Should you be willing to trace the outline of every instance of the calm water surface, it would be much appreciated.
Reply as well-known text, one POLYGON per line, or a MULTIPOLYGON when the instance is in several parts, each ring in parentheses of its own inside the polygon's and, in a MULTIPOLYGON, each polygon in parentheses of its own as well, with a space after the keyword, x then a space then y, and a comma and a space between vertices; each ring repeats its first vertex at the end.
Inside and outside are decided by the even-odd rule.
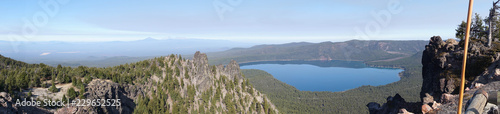
POLYGON ((377 68, 367 67, 364 63, 357 61, 270 61, 266 62, 257 62, 240 64, 242 69, 256 69, 263 70, 273 75, 276 79, 293 86, 302 91, 333 91, 331 92, 343 91, 359 87, 365 85, 370 85, 375 86, 388 84, 400 80, 398 73, 404 70, 399 69, 377 68))

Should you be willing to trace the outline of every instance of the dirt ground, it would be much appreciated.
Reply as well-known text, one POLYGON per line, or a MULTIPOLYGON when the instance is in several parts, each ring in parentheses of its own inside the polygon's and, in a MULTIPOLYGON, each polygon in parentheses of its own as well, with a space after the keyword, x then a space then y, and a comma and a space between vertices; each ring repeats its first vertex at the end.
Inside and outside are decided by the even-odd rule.
MULTIPOLYGON (((35 99, 39 98, 41 100, 46 99, 50 99, 54 100, 56 99, 60 99, 62 98, 64 94, 66 94, 69 88, 73 87, 72 84, 73 83, 67 83, 65 84, 56 84, 56 88, 60 89, 59 90, 59 92, 55 93, 48 91, 48 88, 43 88, 41 87, 37 88, 33 88, 31 89, 32 93, 32 97, 35 99)), ((76 92, 77 90, 78 92, 78 88, 74 88, 76 92)), ((25 91, 25 95, 26 94, 30 91, 25 91)))

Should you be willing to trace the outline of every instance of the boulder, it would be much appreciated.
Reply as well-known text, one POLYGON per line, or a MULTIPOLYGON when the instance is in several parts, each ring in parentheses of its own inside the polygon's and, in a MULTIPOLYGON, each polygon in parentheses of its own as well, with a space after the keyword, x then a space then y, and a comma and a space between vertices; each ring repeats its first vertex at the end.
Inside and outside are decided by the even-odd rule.
POLYGON ((435 100, 432 104, 432 109, 435 110, 439 110, 439 108, 441 105, 441 104, 436 102, 435 100))
POLYGON ((375 102, 371 102, 366 105, 368 107, 370 114, 377 114, 380 109, 380 104, 375 102))
POLYGON ((387 98, 387 102, 380 106, 380 104, 373 102, 371 102, 366 105, 368 108, 370 112, 370 114, 396 114, 400 112, 400 109, 407 108, 404 106, 407 106, 407 102, 398 94, 397 93, 394 97, 390 96, 387 98))
POLYGON ((447 103, 456 102, 455 97, 456 99, 457 95, 454 95, 446 93, 444 94, 442 94, 441 99, 441 101, 439 102, 443 103, 447 103))
POLYGON ((61 108, 57 110, 54 114, 72 114, 76 113, 77 109, 76 107, 72 106, 67 106, 62 108, 61 108))
POLYGON ((400 109, 398 114, 413 114, 415 113, 408 112, 406 109, 402 108, 404 109, 400 109))
MULTIPOLYGON (((436 112, 445 114, 452 113, 456 113, 457 109, 458 101, 458 95, 450 94, 443 94, 442 99, 441 106, 438 106, 439 110, 436 112)), ((500 90, 500 81, 495 81, 497 82, 491 82, 487 84, 486 84, 480 88, 473 88, 468 91, 465 91, 464 96, 468 96, 470 97, 465 97, 463 98, 467 99, 474 95, 475 92, 480 89, 486 91, 487 93, 491 93, 496 92, 499 90, 500 90)), ((488 104, 485 108, 483 112, 488 112, 493 109, 493 112, 494 112, 496 107, 491 106, 491 104, 490 103, 490 107, 494 107, 487 110, 488 104)), ((468 100, 464 100, 464 105, 468 103, 469 102, 468 100)), ((492 114, 491 113, 488 113, 488 114, 492 114)), ((496 113, 492 113, 493 114, 495 114, 496 113)))
POLYGON ((428 114, 432 112, 433 112, 433 108, 430 106, 426 104, 424 104, 423 106, 422 104, 421 110, 422 108, 422 113, 424 114, 428 114))
POLYGON ((435 102, 433 96, 432 96, 427 93, 425 93, 426 97, 423 98, 423 104, 429 104, 435 102))
POLYGON ((499 111, 499 107, 496 105, 491 103, 487 103, 484 109, 484 110, 483 114, 500 114, 499 111))
POLYGON ((475 79, 472 83, 471 88, 476 88, 484 84, 496 81, 500 81, 500 60, 496 60, 498 61, 493 62, 482 74, 475 78, 475 79))

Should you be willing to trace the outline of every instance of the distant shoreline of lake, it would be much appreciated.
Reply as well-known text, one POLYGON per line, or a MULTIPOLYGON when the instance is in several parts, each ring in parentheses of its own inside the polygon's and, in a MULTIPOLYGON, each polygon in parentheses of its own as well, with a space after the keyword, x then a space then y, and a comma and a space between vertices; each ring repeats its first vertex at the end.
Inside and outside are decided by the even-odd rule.
POLYGON ((256 69, 263 70, 269 73, 279 80, 293 86, 302 91, 326 91, 337 92, 352 89, 366 85, 376 86, 389 84, 400 80, 399 73, 403 71, 402 69, 389 68, 371 67, 360 61, 345 61, 337 60, 323 61, 317 60, 319 61, 265 61, 245 63, 240 64, 241 69, 256 69))

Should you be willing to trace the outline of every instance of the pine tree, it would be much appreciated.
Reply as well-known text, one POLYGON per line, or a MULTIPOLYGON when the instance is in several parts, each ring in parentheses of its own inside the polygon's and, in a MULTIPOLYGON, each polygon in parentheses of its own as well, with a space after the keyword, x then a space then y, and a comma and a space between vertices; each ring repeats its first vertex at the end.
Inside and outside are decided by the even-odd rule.
POLYGON ((85 97, 84 96, 85 92, 85 88, 86 87, 82 86, 81 85, 79 93, 79 97, 80 99, 84 99, 85 97))
POLYGON ((480 15, 476 13, 473 19, 471 20, 473 21, 471 25, 471 37, 477 39, 487 38, 486 37, 486 28, 483 24, 483 20, 481 16, 480 15))
POLYGON ((31 98, 32 96, 32 91, 30 90, 27 95, 28 98, 31 98))
POLYGON ((185 78, 188 79, 190 78, 188 74, 188 72, 186 68, 185 71, 185 78))
POLYGON ((75 90, 71 87, 71 89, 70 87, 67 93, 68 96, 70 100, 72 100, 77 97, 77 94, 75 90))
POLYGON ((48 89, 49 91, 54 93, 58 92, 58 87, 57 89, 54 82, 52 79, 52 84, 50 88, 48 89))
POLYGON ((60 99, 64 102, 62 103, 67 103, 68 102, 68 98, 67 100, 66 95, 63 95, 62 99, 60 99))
POLYGON ((263 104, 263 108, 266 114, 267 112, 268 114, 269 105, 266 98, 264 96, 263 100, 264 98, 263 104))
POLYGON ((72 84, 73 86, 77 86, 77 81, 76 77, 73 77, 72 80, 72 84))

